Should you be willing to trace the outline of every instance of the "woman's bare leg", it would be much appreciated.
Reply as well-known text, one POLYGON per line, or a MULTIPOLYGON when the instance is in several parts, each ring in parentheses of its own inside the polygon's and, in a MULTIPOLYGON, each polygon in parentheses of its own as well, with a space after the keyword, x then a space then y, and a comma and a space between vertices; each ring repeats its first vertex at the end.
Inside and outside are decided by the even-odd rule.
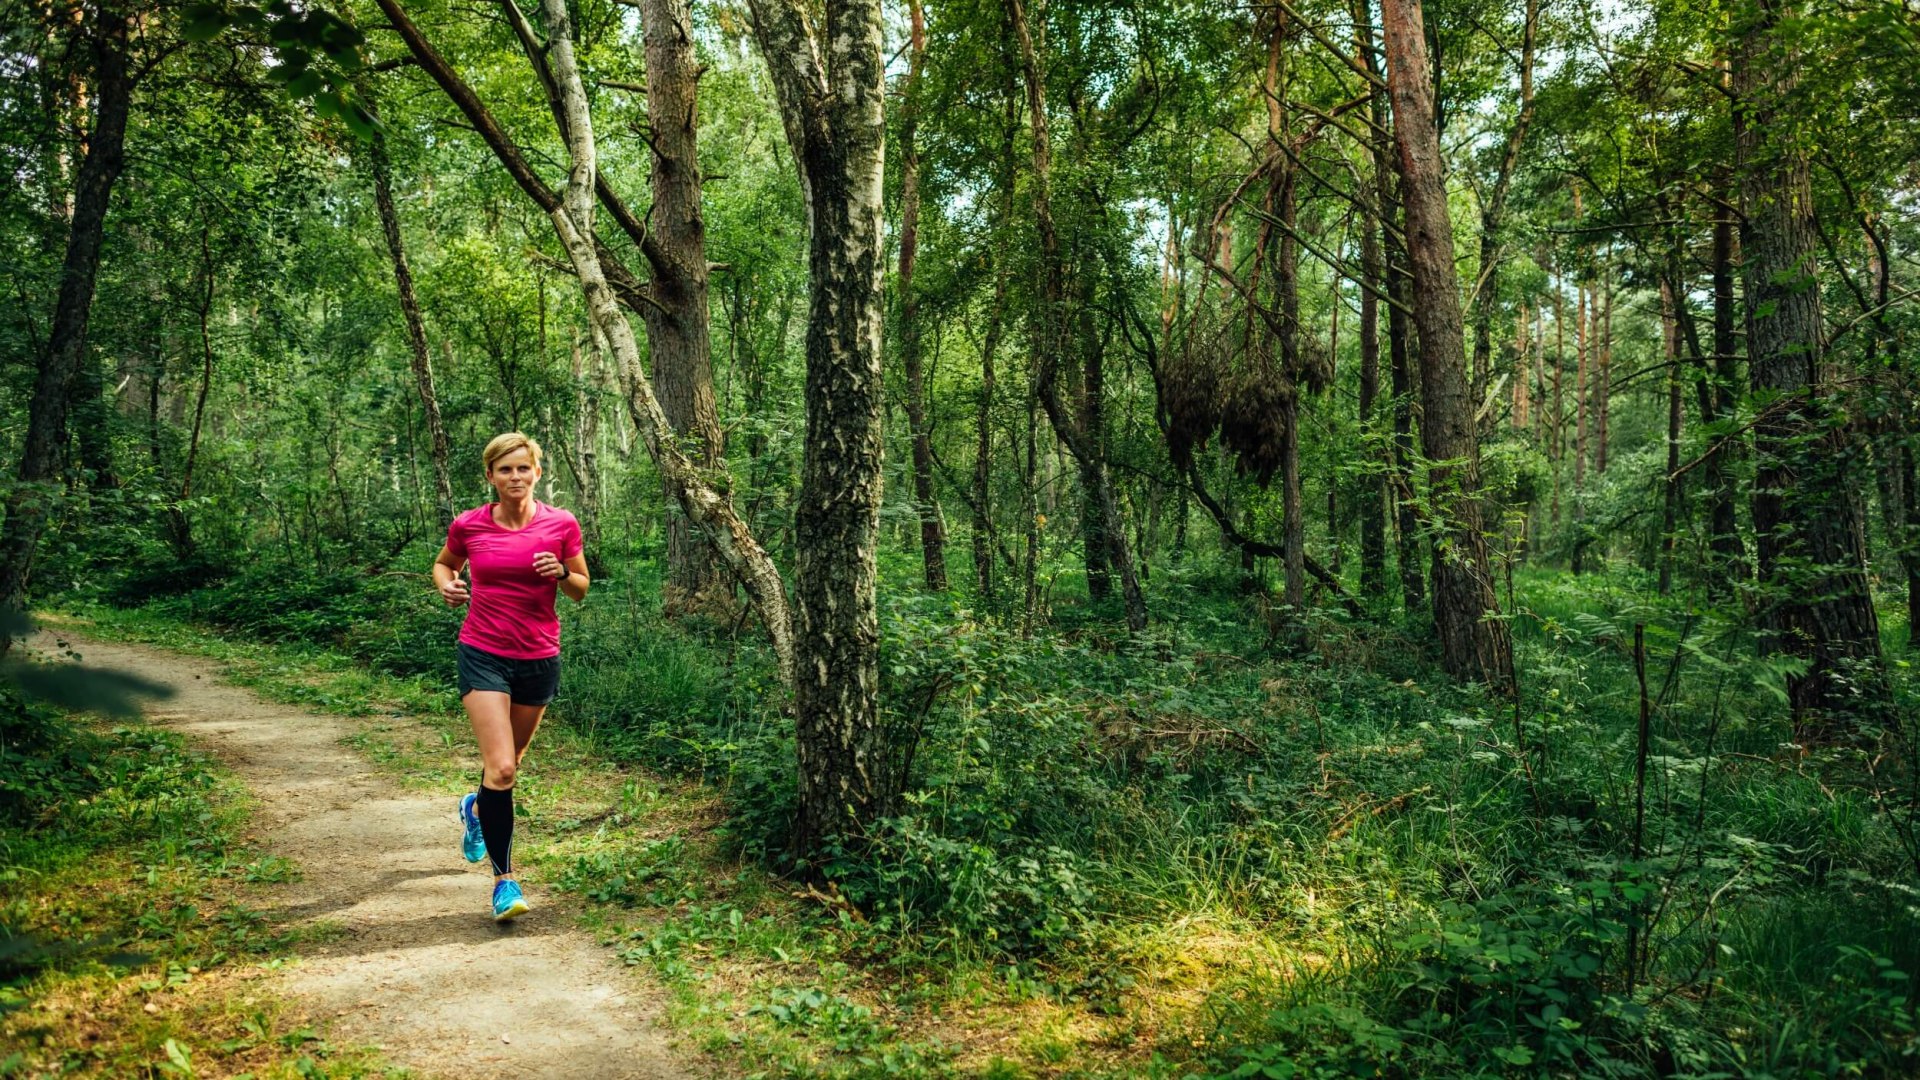
MULTIPOLYGON (((516 747, 515 728, 512 718, 513 707, 508 694, 504 692, 475 690, 466 694, 462 700, 478 743, 483 763, 483 785, 497 791, 513 789, 521 747, 516 747)), ((512 873, 496 876, 510 878, 512 873)))
POLYGON ((543 718, 547 706, 512 704, 510 712, 510 718, 516 763, 526 754, 529 745, 543 718))

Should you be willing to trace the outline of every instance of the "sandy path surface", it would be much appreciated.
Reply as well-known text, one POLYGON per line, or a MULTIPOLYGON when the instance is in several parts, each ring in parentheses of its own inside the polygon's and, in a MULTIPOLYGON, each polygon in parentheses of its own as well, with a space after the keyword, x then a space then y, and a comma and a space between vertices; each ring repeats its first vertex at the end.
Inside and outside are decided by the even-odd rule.
MULTIPOLYGON (((266 911, 276 924, 329 920, 346 932, 301 950, 299 962, 284 969, 277 989, 330 1021, 335 1038, 382 1047, 393 1060, 427 1077, 667 1078, 704 1074, 670 1049, 658 994, 579 930, 550 895, 529 886, 530 914, 502 928, 485 914, 490 881, 483 867, 463 862, 454 799, 423 796, 400 789, 342 743, 354 722, 277 705, 221 680, 213 662, 146 647, 84 639, 62 626, 59 632, 89 664, 127 671, 176 688, 176 695, 149 707, 147 716, 215 754, 261 799, 253 830, 266 850, 294 861, 302 879, 277 891, 278 907, 266 911)), ((51 633, 32 642, 43 658, 55 654, 51 633)))

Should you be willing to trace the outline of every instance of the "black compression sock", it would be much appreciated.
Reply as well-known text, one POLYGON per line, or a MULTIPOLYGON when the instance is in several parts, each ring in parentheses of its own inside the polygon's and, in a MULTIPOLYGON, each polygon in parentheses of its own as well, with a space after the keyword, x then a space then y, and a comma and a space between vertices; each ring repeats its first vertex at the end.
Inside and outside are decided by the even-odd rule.
POLYGON ((499 790, 483 785, 479 789, 475 807, 476 815, 479 819, 488 854, 496 875, 511 873, 511 850, 514 821, 513 794, 511 789, 499 790))

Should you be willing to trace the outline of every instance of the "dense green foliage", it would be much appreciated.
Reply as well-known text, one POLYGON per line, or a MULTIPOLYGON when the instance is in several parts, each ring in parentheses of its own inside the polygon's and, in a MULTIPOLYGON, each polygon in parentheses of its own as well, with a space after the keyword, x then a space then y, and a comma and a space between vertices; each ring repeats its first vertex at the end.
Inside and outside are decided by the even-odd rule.
MULTIPOLYGON (((1455 682, 1435 634, 1434 568, 1454 558, 1452 484, 1422 454, 1421 344, 1388 311, 1409 304, 1386 105, 1367 101, 1376 17, 1369 3, 1292 8, 957 1, 927 8, 927 40, 911 45, 906 6, 888 6, 890 43, 925 50, 922 83, 896 70, 888 138, 915 146, 918 227, 911 287, 888 268, 886 501, 879 522, 881 759, 899 795, 864 833, 794 852, 796 729, 761 617, 730 584, 689 611, 661 612, 673 504, 644 448, 627 378, 597 344, 553 226, 371 4, 336 3, 282 34, 256 5, 143 8, 126 172, 112 195, 85 353, 29 582, 34 603, 143 609, 240 639, 318 645, 451 691, 456 612, 438 603, 425 572, 443 537, 420 368, 431 364, 457 509, 485 500, 477 451, 497 431, 530 431, 549 451, 539 497, 582 513, 597 577, 584 607, 566 606, 563 690, 554 715, 606 758, 700 779, 724 793, 728 848, 857 911, 875 969, 985 971, 999 990, 1141 1019, 1120 1068, 1227 1076, 1898 1076, 1920 1071, 1920 733, 1911 655, 1920 571, 1914 185, 1919 22, 1897 3, 1576 6, 1436 0, 1424 11, 1466 322, 1466 407, 1497 619, 1515 641, 1511 685, 1455 682), (1766 290, 1819 299, 1799 389, 1765 383, 1748 328, 1777 316, 1766 290), (1779 175, 1808 219, 1802 274, 1747 281, 1779 175), (428 349, 415 355, 375 197, 376 159, 387 163, 428 349), (1844 594, 1855 622, 1816 643, 1781 616, 1844 594), (1129 632, 1123 560, 1143 582, 1146 629, 1129 632), (948 587, 926 587, 929 535, 944 535, 948 587), (1827 564, 1792 543, 1820 531, 1845 549, 1827 564), (1110 484, 1119 538, 1107 533, 1096 485, 1110 484)), ((808 202, 744 8, 720 2, 693 8, 713 386, 726 457, 707 474, 783 572, 795 566, 808 356, 808 202)), ((0 27, 0 145, 18 182, 0 193, 7 308, 0 316, 0 446, 29 441, 89 127, 96 3, 62 24, 15 4, 0 27)), ((9 885, 125 842, 127 806, 152 806, 156 845, 187 843, 200 765, 143 732, 92 733, 0 690, 0 817, 9 885)), ((405 5, 549 185, 568 159, 508 9, 405 5)), ((639 18, 622 2, 572 4, 607 183, 643 212, 655 151, 639 18)), ((687 865, 675 839, 578 862, 553 883, 610 905, 659 904, 687 865)), ((831 1041, 875 1029, 864 1007, 822 987, 755 1005, 777 1025, 831 1041)), ((904 156, 890 153, 885 213, 900 255, 904 156)), ((601 226, 608 253, 646 268, 636 237, 601 226)))

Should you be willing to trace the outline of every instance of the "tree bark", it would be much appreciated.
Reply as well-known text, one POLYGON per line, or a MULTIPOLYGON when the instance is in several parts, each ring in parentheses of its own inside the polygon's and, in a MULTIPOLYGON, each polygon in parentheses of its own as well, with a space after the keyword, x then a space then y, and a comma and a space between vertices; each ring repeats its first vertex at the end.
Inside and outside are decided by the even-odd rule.
POLYGON ((1457 678, 1480 680, 1504 691, 1513 684, 1512 644, 1494 593, 1481 517, 1476 411, 1467 386, 1464 330, 1438 134, 1432 121, 1432 101, 1419 0, 1383 0, 1383 27, 1407 222, 1406 243, 1415 294, 1414 310, 1420 338, 1422 442, 1435 501, 1434 614, 1445 668, 1457 678))
POLYGON ((1270 177, 1267 203, 1272 220, 1261 224, 1262 246, 1272 243, 1273 279, 1279 323, 1275 335, 1280 356, 1281 468, 1284 529, 1283 594, 1289 620, 1300 620, 1305 606, 1305 525, 1304 496, 1299 457, 1300 385, 1303 370, 1299 342, 1299 312, 1296 172, 1291 159, 1282 153, 1290 138, 1285 100, 1290 87, 1285 43, 1286 13, 1275 10, 1269 38, 1265 93, 1270 153, 1281 159, 1270 177), (1279 224, 1279 236, 1273 237, 1273 221, 1279 224))
MULTIPOLYGON (((1714 300, 1713 341, 1710 387, 1711 414, 1703 413, 1702 422, 1709 424, 1733 414, 1735 407, 1735 388, 1738 380, 1739 344, 1736 332, 1735 249, 1737 242, 1734 223, 1725 211, 1716 207, 1712 253, 1712 273, 1714 300)), ((1709 544, 1717 559, 1719 572, 1739 581, 1747 578, 1747 555, 1739 529, 1735 486, 1731 467, 1744 441, 1730 436, 1720 441, 1708 454, 1705 484, 1710 489, 1709 544)), ((1732 187, 1731 177, 1724 177, 1724 187, 1732 187)))
POLYGON ((945 532, 933 489, 933 463, 918 302, 913 281, 917 253, 920 206, 919 181, 920 163, 916 141, 926 45, 925 14, 920 0, 909 0, 909 66, 903 93, 901 121, 901 221, 897 287, 899 294, 899 323, 897 332, 906 385, 906 405, 910 430, 914 496, 920 527, 924 582, 929 591, 944 592, 948 586, 945 558, 945 532))
MULTIPOLYGON (((1361 365, 1359 376, 1359 416, 1364 447, 1375 446, 1380 378, 1379 305, 1376 293, 1384 283, 1378 218, 1369 207, 1362 221, 1361 259, 1363 284, 1359 292, 1360 312, 1359 342, 1361 365)), ((1369 470, 1371 493, 1362 500, 1359 514, 1361 557, 1361 594, 1372 602, 1385 594, 1385 513, 1390 494, 1384 472, 1374 478, 1369 470)))
POLYGON ((1806 148, 1797 142, 1782 102, 1798 81, 1799 56, 1780 25, 1789 5, 1772 0, 1759 0, 1737 38, 1732 71, 1736 148, 1744 216, 1742 235, 1750 384, 1764 403, 1756 423, 1753 510, 1763 591, 1760 620, 1765 648, 1806 660, 1807 668, 1787 681, 1797 738, 1829 742, 1847 733, 1860 707, 1880 704, 1887 693, 1880 663, 1877 617, 1868 590, 1859 524, 1839 426, 1834 423, 1824 373, 1812 196, 1806 148))
POLYGON ((1601 311, 1597 326, 1597 348, 1598 352, 1596 398, 1597 420, 1595 434, 1595 448, 1594 469, 1597 474, 1605 474, 1608 465, 1611 383, 1613 290, 1607 275, 1603 275, 1600 295, 1601 311))
MULTIPOLYGON (((652 202, 646 220, 653 243, 642 250, 649 263, 651 303, 639 308, 647 330, 654 391, 684 453, 701 470, 715 476, 724 475, 724 433, 718 417, 711 366, 709 274, 701 200, 703 179, 698 159, 698 83, 701 67, 695 55, 689 0, 638 0, 645 48, 652 202)), ((668 518, 668 561, 662 608, 671 615, 703 609, 719 601, 729 584, 713 547, 690 518, 678 514, 668 518)), ((663 473, 668 499, 677 505, 679 496, 663 473)))
MULTIPOLYGON (((1384 247, 1383 273, 1388 304, 1388 347, 1390 384, 1393 395, 1393 432, 1385 483, 1394 508, 1397 570, 1405 609, 1413 612, 1427 603, 1417 510, 1412 501, 1412 469, 1415 393, 1411 373, 1413 327, 1407 313, 1411 302, 1399 186, 1387 141, 1376 137, 1371 148, 1384 247)), ((1362 66, 1377 79, 1368 103, 1370 124, 1375 132, 1386 132, 1389 121, 1387 94, 1378 87, 1382 69, 1377 57, 1371 18, 1356 18, 1362 66)), ((1359 0, 1363 16, 1367 0, 1359 0)))
MULTIPOLYGON (((1666 469, 1658 581, 1659 595, 1666 596, 1671 594, 1673 565, 1678 535, 1682 495, 1682 478, 1679 474, 1683 411, 1677 337, 1676 291, 1664 278, 1660 287, 1663 352, 1667 370, 1667 394, 1666 469)), ((1676 261, 1670 255, 1669 268, 1676 261)))
POLYGON ((769 68, 808 206, 810 303, 805 390, 807 421, 802 482, 795 517, 797 632, 800 677, 796 685, 800 812, 795 831, 796 849, 805 857, 835 836, 859 835, 891 806, 905 778, 885 739, 878 715, 877 629, 875 548, 881 490, 883 384, 881 366, 884 56, 879 0, 827 0, 819 33, 797 0, 751 0, 754 33, 769 68))
POLYGON ((449 441, 438 403, 430 352, 391 188, 390 169, 383 136, 376 134, 369 146, 369 162, 372 175, 376 206, 393 266, 400 305, 408 336, 411 364, 416 390, 422 403, 428 429, 439 524, 443 530, 450 525, 454 514, 450 467, 449 441))
POLYGON ((574 429, 566 447, 566 461, 578 493, 578 508, 586 559, 591 573, 596 576, 604 573, 606 568, 601 540, 601 484, 598 451, 600 436, 600 407, 597 385, 598 361, 589 370, 578 329, 570 344, 570 369, 574 390, 574 429))
MULTIPOLYGON (((1589 447, 1590 396, 1589 391, 1589 287, 1584 281, 1578 284, 1575 324, 1575 346, 1576 368, 1575 391, 1576 427, 1574 447, 1573 479, 1576 495, 1584 490, 1589 447)), ((1576 522, 1584 517, 1582 502, 1576 497, 1575 510, 1576 522)))
MULTIPOLYGON (((16 475, 18 482, 8 498, 6 520, 0 530, 0 610, 22 610, 37 546, 53 507, 55 480, 66 465, 69 435, 67 422, 76 375, 87 360, 88 329, 106 217, 114 186, 125 166, 124 140, 135 76, 129 65, 129 19, 110 5, 103 5, 95 16, 97 23, 87 36, 94 60, 94 95, 97 111, 78 176, 54 317, 29 404, 27 430, 16 475)), ((0 632, 0 657, 10 648, 11 638, 0 632)))
POLYGON ((554 207, 551 218, 580 280, 593 330, 619 367, 632 419, 660 473, 672 477, 682 510, 703 529, 748 592, 767 629, 782 681, 795 686, 798 655, 794 642, 795 631, 779 572, 734 510, 726 493, 711 486, 694 462, 682 450, 642 370, 632 328, 620 310, 592 237, 597 158, 586 97, 573 56, 570 26, 564 0, 545 0, 550 52, 568 121, 567 144, 571 165, 564 201, 554 207))

